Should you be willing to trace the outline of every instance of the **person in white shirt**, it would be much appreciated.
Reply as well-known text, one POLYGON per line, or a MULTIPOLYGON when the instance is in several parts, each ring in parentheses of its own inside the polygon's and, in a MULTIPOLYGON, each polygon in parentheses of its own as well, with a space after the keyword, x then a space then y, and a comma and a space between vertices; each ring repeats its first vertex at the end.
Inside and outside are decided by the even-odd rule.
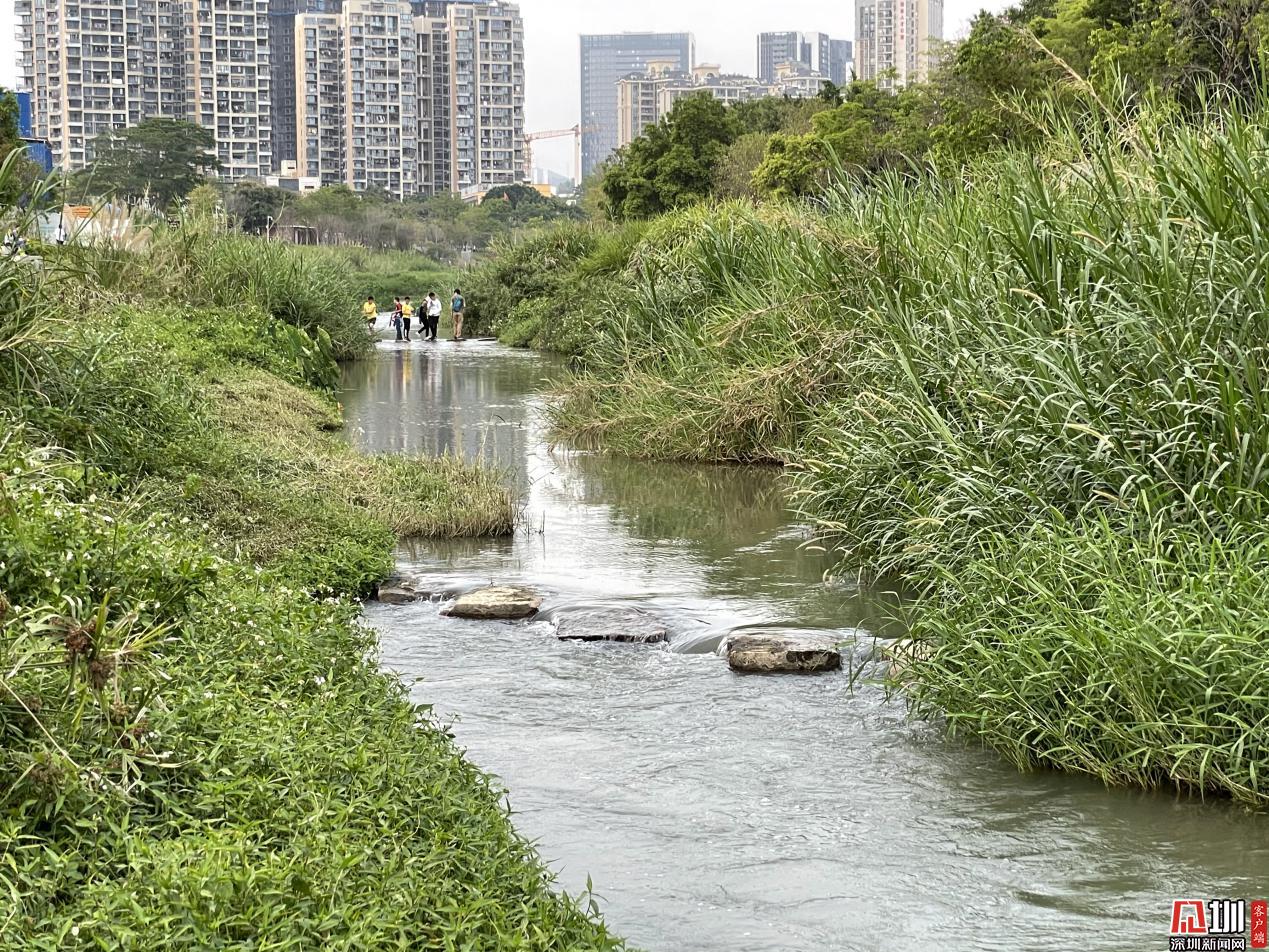
POLYGON ((442 308, 441 301, 434 291, 429 293, 426 305, 426 313, 427 321, 425 329, 431 341, 436 341, 442 308))

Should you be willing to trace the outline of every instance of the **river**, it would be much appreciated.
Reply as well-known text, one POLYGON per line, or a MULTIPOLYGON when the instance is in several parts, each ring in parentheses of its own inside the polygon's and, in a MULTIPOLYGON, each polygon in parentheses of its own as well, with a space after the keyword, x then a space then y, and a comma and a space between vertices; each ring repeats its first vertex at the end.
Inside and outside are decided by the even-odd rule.
POLYGON ((647 952, 792 952, 907 950, 1165 950, 1173 898, 1264 898, 1269 892, 1269 818, 1224 803, 1108 789, 1082 778, 1018 773, 990 752, 949 740, 934 726, 909 721, 902 704, 866 682, 852 691, 848 675, 739 676, 711 650, 727 632, 748 627, 827 629, 865 645, 891 622, 893 598, 825 577, 832 560, 805 547, 806 532, 788 511, 779 474, 772 470, 638 463, 550 445, 541 390, 560 368, 552 359, 487 343, 383 344, 373 358, 346 368, 344 401, 351 439, 371 452, 460 453, 504 468, 525 502, 523 526, 512 539, 424 543, 401 552, 402 571, 427 577, 438 592, 497 582, 526 583, 547 595, 547 615, 576 606, 635 605, 668 620, 676 634, 670 648, 559 642, 547 620, 512 625, 442 618, 434 601, 399 607, 368 605, 365 616, 381 635, 383 664, 410 683, 415 700, 434 707, 475 762, 503 781, 521 831, 534 840, 570 894, 592 888, 611 927, 647 952))

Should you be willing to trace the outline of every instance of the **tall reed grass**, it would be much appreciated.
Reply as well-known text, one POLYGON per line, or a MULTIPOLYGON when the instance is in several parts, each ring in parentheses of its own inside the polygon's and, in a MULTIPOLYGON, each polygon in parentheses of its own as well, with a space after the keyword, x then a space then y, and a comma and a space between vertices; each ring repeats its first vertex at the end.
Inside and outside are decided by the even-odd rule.
POLYGON ((629 454, 675 458, 783 462, 794 471, 799 502, 860 570, 902 574, 926 587, 917 630, 933 647, 913 693, 922 712, 935 709, 1019 759, 1096 773, 1110 781, 1220 789, 1255 802, 1269 802, 1269 756, 1253 739, 1269 719, 1265 694, 1243 688, 1269 675, 1262 621, 1268 608, 1254 579, 1269 486, 1269 196, 1269 114, 1214 108, 1201 123, 1177 124, 1166 110, 1093 127, 1053 114, 1046 153, 1002 152, 965 169, 880 177, 864 187, 841 183, 816 208, 731 204, 678 212, 654 223, 624 272, 624 292, 593 299, 597 332, 556 412, 563 434, 600 439, 629 454), (1053 651, 1066 637, 1102 643, 1087 684, 1072 652, 1053 651), (1189 605, 1195 635, 1158 642, 1158 632, 1180 617, 1173 598, 1189 605), (1153 706, 1137 703, 1152 658, 1151 676, 1168 685, 1153 706), (1174 704, 1170 733, 1145 729, 1174 704), (1148 577, 1132 567, 1137 559, 1157 567, 1148 577))

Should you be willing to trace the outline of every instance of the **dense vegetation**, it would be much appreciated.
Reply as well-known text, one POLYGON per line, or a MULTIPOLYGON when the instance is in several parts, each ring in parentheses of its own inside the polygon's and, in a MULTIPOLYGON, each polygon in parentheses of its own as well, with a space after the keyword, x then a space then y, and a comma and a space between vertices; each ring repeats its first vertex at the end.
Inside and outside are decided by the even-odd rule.
POLYGON ((397 535, 501 533, 512 526, 512 502, 497 476, 456 461, 361 457, 331 433, 340 423, 329 389, 336 354, 353 355, 368 346, 346 275, 299 252, 227 234, 208 220, 138 235, 135 248, 71 246, 48 254, 40 271, 27 260, 0 258, 0 788, 0 930, 5 948, 598 949, 619 947, 587 912, 554 892, 540 859, 510 826, 501 790, 464 760, 446 733, 374 664, 374 636, 357 623, 357 600, 388 572, 397 535))
POLYGON ((1269 500, 1269 359, 1264 238, 1269 220, 1262 184, 1269 172, 1269 112, 1230 91, 1194 107, 1173 97, 1136 100, 1113 114, 1093 86, 1076 85, 1039 104, 1028 121, 1045 132, 1035 143, 1004 145, 981 156, 825 180, 815 204, 737 201, 685 208, 623 232, 636 240, 565 230, 508 248, 487 273, 506 283, 499 310, 482 318, 494 327, 515 326, 514 316, 550 307, 539 295, 586 288, 593 247, 606 243, 605 280, 570 308, 583 317, 576 375, 563 389, 556 420, 562 432, 635 455, 698 460, 781 462, 794 472, 800 504, 851 565, 869 574, 903 574, 925 593, 912 615, 913 659, 903 678, 915 710, 989 742, 1019 763, 1088 772, 1111 782, 1219 791, 1256 804, 1269 803, 1269 691, 1265 513, 1269 500))
POLYGON ((974 159, 1004 147, 1042 149, 1051 124, 1039 101, 1094 130, 1102 126, 1109 103, 1135 110, 1143 101, 1165 98, 1183 113, 1201 113, 1206 91, 1216 87, 1245 102, 1260 94, 1261 64, 1269 48, 1269 10, 1260 0, 1218 4, 1173 0, 1028 0, 1000 14, 982 13, 975 19, 968 38, 941 53, 927 80, 888 93, 875 82, 853 82, 840 89, 828 83, 816 101, 766 100, 726 108, 704 95, 679 101, 675 109, 608 162, 597 183, 605 213, 618 220, 643 218, 708 198, 792 198, 817 195, 844 178, 858 183, 887 172, 953 175, 974 159))

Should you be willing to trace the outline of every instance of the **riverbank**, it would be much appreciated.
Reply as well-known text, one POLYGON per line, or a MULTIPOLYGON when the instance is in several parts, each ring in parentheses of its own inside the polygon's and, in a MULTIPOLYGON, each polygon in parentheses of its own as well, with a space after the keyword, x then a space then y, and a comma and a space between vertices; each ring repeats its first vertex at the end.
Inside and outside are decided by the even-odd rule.
POLYGON ((131 250, 69 249, 39 272, 0 260, 0 407, 6 436, 0 441, 0 625, 0 774, 0 888, 9 899, 0 919, 5 946, 38 949, 154 947, 602 949, 620 947, 588 909, 552 891, 551 878, 529 843, 514 831, 499 786, 466 761, 445 730, 377 668, 375 638, 359 624, 359 596, 390 571, 398 535, 472 536, 510 532, 514 507, 499 475, 458 461, 362 456, 337 438, 336 359, 369 347, 346 277, 280 246, 228 236, 193 222, 131 250))
POLYGON ((901 575, 925 591, 911 634, 928 647, 906 671, 903 687, 916 710, 995 747, 1020 766, 1076 770, 1112 783, 1226 794, 1255 805, 1269 804, 1268 757, 1257 735, 1269 714, 1264 647, 1269 605, 1261 586, 1269 438, 1261 383, 1269 373, 1260 238, 1268 222, 1258 192, 1269 136, 1264 117, 1225 113, 1201 125, 1174 125, 1148 116, 1098 137, 1057 129, 1042 155, 1003 152, 954 177, 881 176, 866 187, 842 186, 821 207, 735 204, 687 209, 625 231, 560 230, 514 247, 470 283, 483 329, 510 334, 565 300, 567 345, 580 370, 563 386, 555 420, 559 433, 639 457, 704 461, 774 461, 793 471, 801 507, 859 572, 901 575))

